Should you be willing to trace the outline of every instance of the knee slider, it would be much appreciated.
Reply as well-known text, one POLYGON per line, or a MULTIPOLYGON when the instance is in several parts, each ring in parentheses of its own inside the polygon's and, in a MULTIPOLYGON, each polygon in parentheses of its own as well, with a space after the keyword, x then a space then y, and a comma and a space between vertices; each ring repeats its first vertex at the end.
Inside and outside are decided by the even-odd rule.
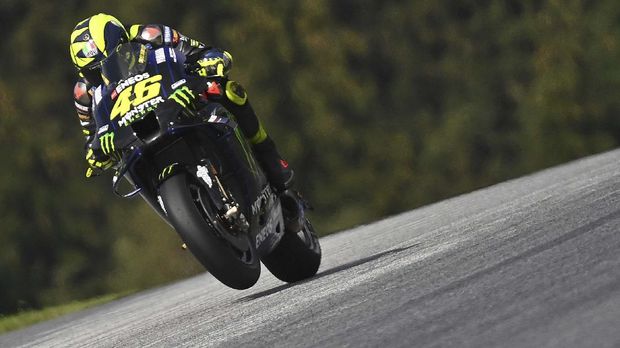
POLYGON ((245 104, 247 100, 247 93, 241 85, 234 81, 228 81, 225 87, 225 91, 227 98, 235 104, 241 106, 245 104))

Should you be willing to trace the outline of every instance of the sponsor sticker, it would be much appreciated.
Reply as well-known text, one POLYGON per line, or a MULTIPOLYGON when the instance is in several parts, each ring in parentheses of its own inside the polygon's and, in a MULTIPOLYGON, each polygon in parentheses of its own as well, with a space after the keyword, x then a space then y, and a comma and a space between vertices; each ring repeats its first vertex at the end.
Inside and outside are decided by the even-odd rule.
POLYGON ((102 86, 98 86, 95 90, 94 95, 94 103, 95 105, 99 103, 101 101, 102 97, 102 86))
POLYGON ((146 114, 148 112, 155 109, 155 108, 159 103, 163 103, 164 99, 160 96, 149 100, 139 105, 132 109, 124 115, 118 123, 119 126, 127 126, 146 114))
POLYGON ((256 238, 256 248, 260 248, 260 247, 269 237, 275 233, 275 229, 279 224, 283 224, 282 217, 281 209, 279 207, 269 215, 267 223, 265 225, 257 235, 256 238))
POLYGON ((155 51, 155 56, 157 64, 159 64, 165 61, 166 59, 165 55, 164 48, 160 48, 155 51))
POLYGON ((180 86, 184 85, 186 82, 186 80, 184 79, 182 79, 176 82, 171 85, 171 89, 173 89, 173 90, 180 86))
POLYGON ((167 43, 171 43, 171 29, 167 26, 165 26, 164 29, 164 42, 167 43))
POLYGON ((143 108, 149 108, 155 105, 150 103, 159 103, 153 99, 159 95, 160 91, 162 75, 156 75, 149 77, 149 73, 133 76, 119 83, 117 89, 118 95, 110 114, 110 120, 114 119, 119 116, 124 117, 119 123, 120 126, 126 126, 142 115, 147 111, 143 108))
POLYGON ((107 132, 109 128, 109 125, 107 124, 99 128, 98 132, 96 133, 101 134, 107 132))
POLYGON ((177 63, 177 59, 176 54, 174 50, 175 49, 169 48, 169 54, 175 63, 176 61, 177 63))
POLYGON ((198 166, 196 175, 200 178, 211 188, 213 184, 213 182, 209 174, 207 167, 203 166, 198 166))
POLYGON ((257 214, 261 209, 263 205, 267 204, 269 202, 273 195, 271 189, 268 188, 270 187, 266 187, 257 198, 253 203, 251 206, 251 210, 252 214, 253 215, 257 214))
POLYGON ((139 75, 132 76, 127 79, 120 82, 115 89, 115 92, 119 93, 122 92, 125 88, 150 77, 150 74, 147 72, 144 73, 139 75))
POLYGON ((84 45, 82 49, 82 51, 85 57, 90 58, 96 56, 99 52, 98 48, 93 40, 88 40, 84 45))
POLYGON ((85 112, 89 112, 90 110, 90 108, 86 106, 84 106, 78 103, 79 102, 74 102, 76 108, 80 110, 81 111, 85 112))
POLYGON ((142 64, 146 63, 146 55, 147 51, 146 47, 142 46, 141 48, 139 57, 138 61, 141 65, 142 64))

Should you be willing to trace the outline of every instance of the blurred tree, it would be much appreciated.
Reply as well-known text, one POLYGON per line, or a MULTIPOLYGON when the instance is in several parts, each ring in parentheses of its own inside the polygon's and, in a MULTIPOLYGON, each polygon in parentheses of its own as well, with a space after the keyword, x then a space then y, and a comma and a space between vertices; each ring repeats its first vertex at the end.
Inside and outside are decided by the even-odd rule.
POLYGON ((575 0, 566 2, 548 1, 535 15, 532 23, 536 31, 535 40, 536 49, 531 58, 534 79, 522 96, 519 113, 524 130, 521 138, 524 158, 522 164, 526 170, 532 170, 617 146, 619 135, 618 102, 617 93, 620 87, 620 68, 619 27, 616 19, 620 14, 620 5, 616 2, 594 2, 575 0))

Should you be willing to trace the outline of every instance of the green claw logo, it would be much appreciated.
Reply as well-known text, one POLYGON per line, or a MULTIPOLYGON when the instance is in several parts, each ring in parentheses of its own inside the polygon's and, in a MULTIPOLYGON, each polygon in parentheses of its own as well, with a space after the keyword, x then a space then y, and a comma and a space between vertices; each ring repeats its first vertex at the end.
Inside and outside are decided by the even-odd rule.
POLYGON ((187 107, 195 97, 191 90, 186 86, 183 86, 183 87, 176 89, 172 95, 168 98, 172 99, 179 104, 184 107, 187 107))
POLYGON ((175 165, 177 165, 177 163, 174 163, 164 168, 157 178, 161 181, 162 181, 166 178, 171 174, 173 170, 175 165))
POLYGON ((100 141, 101 147, 105 155, 106 154, 107 155, 115 151, 114 140, 114 132, 110 132, 100 137, 100 141))

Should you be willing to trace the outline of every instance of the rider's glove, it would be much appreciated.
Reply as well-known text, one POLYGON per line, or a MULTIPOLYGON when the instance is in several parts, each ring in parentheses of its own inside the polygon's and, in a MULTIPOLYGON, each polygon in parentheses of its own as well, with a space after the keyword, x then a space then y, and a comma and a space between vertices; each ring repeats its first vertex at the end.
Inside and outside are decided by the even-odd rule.
POLYGON ((201 67, 198 71, 199 76, 219 77, 224 77, 224 60, 218 56, 214 58, 203 58, 195 62, 201 67))
POLYGON ((206 53, 203 57, 196 61, 196 63, 199 67, 197 70, 198 75, 208 77, 223 77, 227 75, 232 66, 232 56, 226 51, 221 50, 217 49, 212 49, 206 53))
POLYGON ((105 158, 98 156, 96 156, 92 149, 88 149, 86 156, 86 159, 89 165, 89 167, 85 174, 87 178, 100 175, 104 171, 110 168, 114 163, 113 159, 106 156, 105 158))
POLYGON ((103 171, 92 169, 94 168, 88 167, 85 173, 85 177, 87 178, 96 177, 94 176, 99 176, 102 172, 103 171))

